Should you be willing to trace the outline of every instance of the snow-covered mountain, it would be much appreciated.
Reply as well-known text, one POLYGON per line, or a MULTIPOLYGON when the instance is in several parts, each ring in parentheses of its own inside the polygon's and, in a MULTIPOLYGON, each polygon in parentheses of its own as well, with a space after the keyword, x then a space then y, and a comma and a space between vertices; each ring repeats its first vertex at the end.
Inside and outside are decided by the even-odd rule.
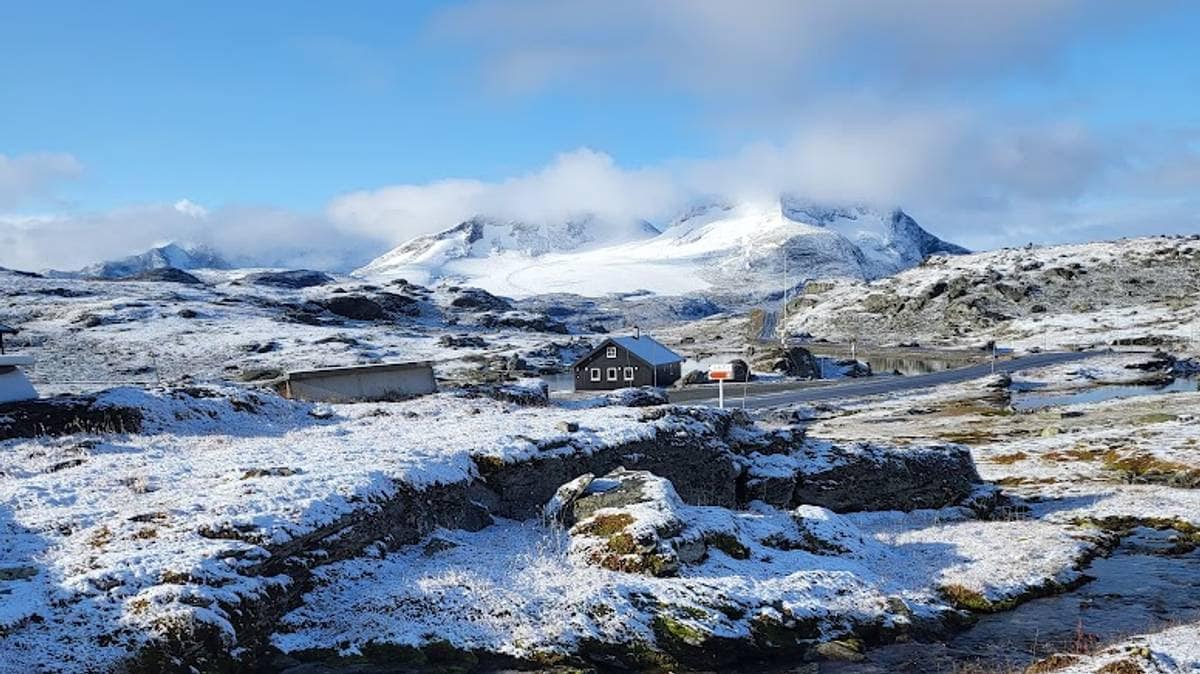
POLYGON ((153 248, 145 252, 116 260, 101 262, 79 270, 78 275, 86 277, 107 278, 122 278, 137 275, 154 269, 171 268, 184 270, 197 269, 226 269, 231 266, 214 250, 206 246, 170 243, 163 246, 153 248))
POLYGON ((692 207, 669 222, 660 232, 646 223, 625 232, 599 240, 593 237, 601 223, 587 220, 551 227, 473 219, 441 233, 411 240, 355 272, 360 276, 384 278, 403 277, 422 284, 444 279, 482 287, 494 292, 518 297, 551 292, 570 292, 588 296, 643 290, 664 294, 703 292, 760 295, 778 291, 786 278, 789 285, 816 278, 834 277, 872 280, 910 267, 934 253, 962 254, 967 250, 931 235, 901 210, 884 213, 861 207, 829 208, 791 198, 765 204, 716 202, 692 207))
POLYGON ((366 276, 393 275, 394 270, 421 266, 437 277, 456 261, 506 255, 536 257, 551 253, 563 253, 583 250, 597 246, 653 237, 661 233, 648 222, 642 221, 623 227, 614 227, 591 216, 586 216, 561 223, 541 224, 476 217, 442 232, 412 239, 371 262, 355 273, 366 276))

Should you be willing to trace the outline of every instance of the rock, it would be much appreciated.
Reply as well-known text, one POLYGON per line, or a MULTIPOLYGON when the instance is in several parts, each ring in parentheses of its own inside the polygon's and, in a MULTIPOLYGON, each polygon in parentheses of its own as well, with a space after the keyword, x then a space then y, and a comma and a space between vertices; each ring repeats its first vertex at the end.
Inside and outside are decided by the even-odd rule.
POLYGON ((797 346, 790 347, 786 350, 778 346, 772 346, 754 355, 753 369, 757 371, 765 371, 781 373, 787 376, 809 379, 819 379, 821 375, 821 367, 816 358, 807 349, 797 346))
POLYGON ((547 502, 543 509, 543 515, 546 520, 556 522, 565 526, 571 526, 575 523, 574 514, 574 504, 586 491, 595 477, 592 473, 586 473, 558 487, 552 498, 547 502))
POLYGON ((0 441, 16 438, 28 438, 42 436, 60 436, 81 433, 135 433, 141 430, 143 418, 142 410, 136 408, 96 404, 96 395, 65 395, 57 397, 6 403, 0 404, 0 441))
POLYGON ((571 505, 568 521, 573 520, 569 555, 584 563, 622 572, 656 576, 672 576, 677 574, 681 564, 698 563, 706 558, 711 548, 737 559, 747 559, 750 550, 741 543, 734 530, 707 530, 689 526, 686 520, 688 510, 669 481, 645 471, 631 471, 619 468, 602 477, 591 480, 571 505))
POLYGON ((394 315, 419 316, 421 312, 421 307, 420 303, 417 299, 404 295, 388 292, 378 292, 371 297, 387 312, 394 315))
POLYGON ((492 513, 505 518, 522 519, 538 516, 547 502, 553 497, 558 486, 589 473, 601 475, 623 466, 628 469, 648 471, 671 481, 677 493, 688 503, 736 507, 738 478, 741 472, 740 462, 722 438, 727 432, 730 414, 704 408, 648 408, 662 427, 653 436, 598 449, 591 443, 590 434, 566 435, 567 445, 556 444, 554 453, 536 457, 519 465, 476 458, 476 464, 492 504, 492 513), (675 433, 671 429, 687 426, 689 433, 675 433), (576 452, 568 451, 573 443, 579 443, 576 452))
POLYGON ((507 328, 526 331, 551 333, 556 334, 569 334, 569 330, 566 325, 543 314, 539 315, 514 311, 501 314, 485 313, 479 316, 477 320, 480 326, 488 328, 507 328))
POLYGON ((676 386, 683 386, 704 384, 710 381, 706 372, 698 369, 687 372, 678 382, 676 386))
POLYGON ((738 358, 728 361, 733 367, 733 376, 732 381, 739 382, 748 382, 751 377, 751 370, 749 364, 743 359, 738 358))
POLYGON ((1113 346, 1161 346, 1167 342, 1167 338, 1159 335, 1145 335, 1141 336, 1128 338, 1119 338, 1112 341, 1113 346))
POLYGON ((796 479, 793 475, 786 476, 769 476, 752 478, 747 480, 745 485, 746 493, 745 498, 749 501, 762 501, 778 508, 788 508, 793 501, 796 479))
MULTIPOLYGON (((836 512, 856 512, 860 511, 934 509, 956 504, 967 498, 981 481, 968 450, 959 445, 945 445, 917 448, 898 448, 860 443, 845 446, 829 446, 816 461, 802 461, 803 470, 797 474, 793 503, 818 505, 836 512)), ((755 469, 751 465, 750 476, 754 476, 755 469)))
POLYGON ((816 653, 827 660, 857 663, 865 661, 866 657, 863 652, 863 643, 855 639, 847 639, 821 643, 816 646, 816 653))
POLYGON ((437 342, 438 346, 450 348, 486 348, 488 344, 485 339, 479 336, 467 335, 442 335, 437 342))
POLYGON ((619 389, 605 395, 604 398, 609 405, 632 407, 648 407, 668 404, 669 400, 665 391, 660 388, 646 386, 634 388, 619 389))
POLYGON ((319 302, 321 306, 332 313, 352 320, 369 321, 385 318, 387 314, 381 305, 373 300, 361 295, 351 295, 347 294, 329 298, 319 302))
POLYGON ((467 309, 491 311, 508 311, 513 308, 511 302, 503 298, 498 297, 480 288, 460 288, 455 298, 450 302, 450 306, 459 309, 467 309))
POLYGON ((422 547, 422 554, 427 557, 432 557, 442 552, 458 547, 458 544, 441 537, 434 536, 422 547))
POLYGON ((269 353, 278 350, 281 346, 279 342, 273 340, 263 343, 253 342, 242 345, 241 350, 246 353, 261 354, 269 353))
POLYGON ((525 406, 543 406, 549 404, 549 387, 542 379, 524 379, 513 383, 485 384, 464 387, 463 392, 466 396, 477 397, 484 397, 525 406))
POLYGON ((332 277, 322 272, 310 270, 290 270, 277 272, 261 272, 248 275, 244 280, 252 284, 265 286, 297 289, 325 285, 335 282, 332 277))
POLYGON ((577 422, 565 421, 560 421, 556 426, 557 429, 565 433, 577 433, 580 427, 577 422))
POLYGON ((194 319, 199 317, 200 315, 197 311, 190 309, 186 308, 178 311, 176 315, 181 318, 188 319, 194 319))
POLYGON ((189 273, 173 267, 158 268, 146 270, 134 275, 121 277, 116 280, 125 281, 152 282, 170 282, 197 285, 204 283, 199 278, 189 273))
POLYGON ((852 378, 867 377, 872 376, 873 373, 870 365, 861 361, 848 359, 834 361, 834 365, 839 369, 841 376, 852 378))
POLYGON ((283 371, 276 368, 247 368, 240 373, 238 380, 245 382, 253 382, 279 379, 283 377, 283 371))

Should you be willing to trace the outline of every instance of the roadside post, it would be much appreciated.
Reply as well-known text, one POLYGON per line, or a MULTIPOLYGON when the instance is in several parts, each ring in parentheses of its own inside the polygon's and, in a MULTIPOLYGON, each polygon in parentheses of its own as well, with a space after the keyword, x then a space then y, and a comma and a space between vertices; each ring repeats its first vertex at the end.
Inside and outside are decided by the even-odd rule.
POLYGON ((734 368, 732 364, 720 364, 710 366, 708 376, 710 380, 714 380, 718 382, 718 393, 719 407, 724 410, 724 394, 723 387, 724 381, 733 379, 734 373, 734 368))

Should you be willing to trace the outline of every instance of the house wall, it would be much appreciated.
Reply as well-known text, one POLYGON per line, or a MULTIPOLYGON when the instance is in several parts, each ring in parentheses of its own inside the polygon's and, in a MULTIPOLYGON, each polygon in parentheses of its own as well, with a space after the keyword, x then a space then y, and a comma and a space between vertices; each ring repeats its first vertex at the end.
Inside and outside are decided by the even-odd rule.
POLYGON ((669 386, 680 377, 680 363, 664 365, 654 369, 619 345, 605 343, 597 352, 574 368, 574 382, 576 390, 612 390, 623 388, 645 386, 669 386), (633 380, 629 381, 624 378, 624 367, 634 367, 633 380), (600 381, 591 381, 591 368, 600 368, 600 381), (616 358, 608 358, 606 351, 609 346, 616 347, 616 358), (616 379, 612 380, 608 377, 610 368, 616 368, 616 379))
POLYGON ((313 373, 290 379, 282 385, 284 395, 291 398, 317 402, 363 402, 389 400, 433 393, 437 388, 432 366, 422 365, 403 369, 382 370, 375 372, 367 370, 313 373))

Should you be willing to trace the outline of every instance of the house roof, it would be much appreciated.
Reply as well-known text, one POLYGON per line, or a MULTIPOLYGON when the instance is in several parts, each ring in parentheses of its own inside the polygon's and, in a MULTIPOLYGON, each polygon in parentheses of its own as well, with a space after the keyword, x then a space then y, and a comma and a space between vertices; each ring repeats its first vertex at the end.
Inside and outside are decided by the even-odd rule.
POLYGON ((642 335, 638 337, 612 337, 610 341, 624 348, 651 366, 657 366, 683 361, 682 357, 649 336, 642 335))
POLYGON ((383 373, 415 369, 432 368, 432 361, 416 361, 412 362, 392 363, 383 363, 334 367, 318 368, 307 370, 288 371, 283 378, 289 380, 308 379, 342 375, 347 374, 376 373, 383 373))
POLYGON ((16 334, 19 332, 16 329, 1 323, 0 324, 0 334, 16 334))

